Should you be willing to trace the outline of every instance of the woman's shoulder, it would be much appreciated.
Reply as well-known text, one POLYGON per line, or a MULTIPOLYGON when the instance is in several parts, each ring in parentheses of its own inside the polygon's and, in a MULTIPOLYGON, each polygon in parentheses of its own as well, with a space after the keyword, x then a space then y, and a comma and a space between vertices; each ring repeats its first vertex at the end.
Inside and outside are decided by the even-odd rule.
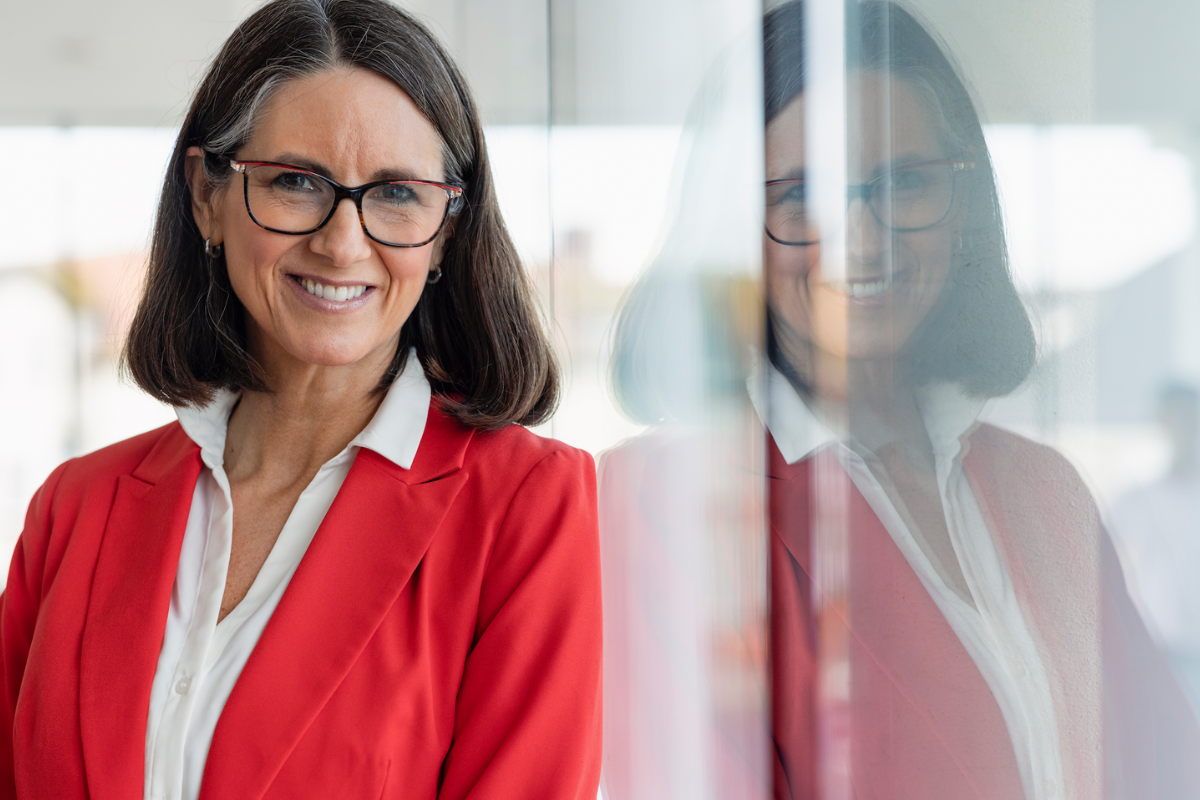
POLYGON ((1081 536, 1097 534, 1101 529, 1100 513, 1092 493, 1076 466, 1062 453, 1050 446, 997 426, 984 424, 971 434, 963 464, 967 476, 978 498, 996 513, 1002 513, 1013 525, 1041 527, 1053 520, 1060 532, 1071 531, 1073 536, 1054 538, 1066 552, 1081 545, 1081 536))
POLYGON ((62 465, 64 480, 68 477, 84 480, 92 480, 108 476, 115 477, 134 474, 153 455, 181 455, 194 446, 177 421, 166 425, 109 445, 84 455, 76 457, 62 465))
POLYGON ((42 564, 57 563, 68 543, 82 534, 86 540, 89 531, 93 539, 102 532, 122 480, 131 478, 150 485, 167 469, 180 462, 189 452, 190 441, 176 422, 65 461, 50 474, 31 500, 21 540, 27 562, 42 564))
POLYGON ((474 432, 463 465, 495 466, 499 468, 499 476, 506 476, 509 480, 521 478, 534 471, 594 476, 595 469, 594 460, 590 453, 553 438, 545 437, 521 425, 511 424, 498 430, 474 432))
POLYGON ((969 436, 969 447, 964 459, 968 464, 985 465, 998 477, 1042 484, 1058 484, 1062 487, 1083 488, 1084 483, 1075 466, 1058 450, 1013 431, 988 423, 982 423, 969 436))
POLYGON ((431 408, 413 463, 402 480, 407 483, 423 483, 444 478, 454 473, 463 473, 480 502, 496 503, 522 486, 556 481, 595 484, 594 461, 589 453, 554 439, 541 436, 522 426, 511 424, 493 430, 475 429, 465 425, 434 403, 431 408))
POLYGON ((122 477, 129 476, 151 484, 166 470, 175 465, 196 447, 183 431, 177 421, 104 447, 90 453, 72 458, 60 465, 46 480, 34 501, 60 508, 82 503, 78 510, 96 503, 111 500, 118 482, 122 477))

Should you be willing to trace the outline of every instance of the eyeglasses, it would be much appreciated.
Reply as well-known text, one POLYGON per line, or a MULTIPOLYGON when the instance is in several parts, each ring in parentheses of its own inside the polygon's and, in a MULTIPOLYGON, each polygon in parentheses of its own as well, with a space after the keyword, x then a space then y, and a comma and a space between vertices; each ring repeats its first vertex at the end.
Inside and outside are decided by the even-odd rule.
POLYGON ((341 201, 348 198, 355 203, 364 232, 374 241, 393 247, 421 247, 436 238, 449 216, 458 212, 462 203, 463 189, 451 185, 419 180, 394 180, 376 181, 356 187, 345 187, 324 176, 286 164, 227 159, 232 169, 244 175, 244 193, 247 210, 252 220, 266 230, 291 235, 303 235, 315 232, 329 222, 341 201))
MULTIPOLYGON (((910 232, 932 228, 946 219, 953 205, 957 174, 975 167, 974 162, 956 161, 935 161, 900 167, 862 184, 847 186, 847 203, 861 198, 880 225, 891 231, 910 232)), ((799 246, 816 244, 821 240, 807 200, 807 180, 770 180, 766 184, 766 232, 776 243, 799 246)))

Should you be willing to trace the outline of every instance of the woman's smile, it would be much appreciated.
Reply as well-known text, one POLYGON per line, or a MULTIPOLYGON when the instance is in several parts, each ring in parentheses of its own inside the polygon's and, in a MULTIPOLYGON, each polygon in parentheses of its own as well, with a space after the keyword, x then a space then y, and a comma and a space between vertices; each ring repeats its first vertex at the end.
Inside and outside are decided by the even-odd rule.
POLYGON ((337 281, 306 276, 298 274, 289 274, 286 282, 308 307, 319 312, 344 313, 362 309, 376 293, 377 287, 368 283, 351 280, 347 281, 337 281))

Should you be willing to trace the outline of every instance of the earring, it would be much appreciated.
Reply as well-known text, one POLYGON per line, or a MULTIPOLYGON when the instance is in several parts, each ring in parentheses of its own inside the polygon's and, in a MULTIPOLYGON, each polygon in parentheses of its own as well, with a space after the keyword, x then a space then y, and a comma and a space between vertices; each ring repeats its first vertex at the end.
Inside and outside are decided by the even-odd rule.
POLYGON ((223 245, 219 244, 213 244, 210 238, 206 238, 204 243, 205 255, 211 260, 215 260, 219 258, 223 255, 223 245))
POLYGON ((427 284, 432 285, 437 283, 442 278, 442 270, 440 264, 435 267, 435 270, 430 272, 427 278, 427 284))

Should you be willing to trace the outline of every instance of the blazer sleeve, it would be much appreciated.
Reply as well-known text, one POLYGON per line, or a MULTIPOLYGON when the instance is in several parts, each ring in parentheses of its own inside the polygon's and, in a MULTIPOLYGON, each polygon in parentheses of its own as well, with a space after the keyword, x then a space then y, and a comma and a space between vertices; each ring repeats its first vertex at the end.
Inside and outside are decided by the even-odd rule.
POLYGON ((40 605, 46 568, 52 517, 52 499, 58 484, 68 464, 64 463, 54 471, 35 495, 28 509, 25 524, 13 553, 6 585, 0 597, 0 716, 0 800, 16 799, 14 765, 14 733, 15 711, 40 605))
POLYGON ((444 763, 439 797, 445 800, 541 798, 545 800, 594 800, 598 790, 602 743, 601 700, 602 627, 599 547, 594 463, 586 452, 563 448, 547 455, 529 472, 515 494, 500 529, 482 585, 475 641, 466 663, 457 703, 453 744, 444 763))

